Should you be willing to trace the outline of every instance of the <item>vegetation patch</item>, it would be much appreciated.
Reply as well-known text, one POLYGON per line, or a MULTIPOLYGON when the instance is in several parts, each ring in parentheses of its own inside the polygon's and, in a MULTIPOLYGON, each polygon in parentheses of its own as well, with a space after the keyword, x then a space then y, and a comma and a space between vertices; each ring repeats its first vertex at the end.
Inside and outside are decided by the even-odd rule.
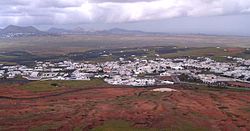
POLYGON ((113 120, 111 121, 106 122, 102 125, 94 128, 90 131, 208 131, 208 129, 202 127, 196 126, 193 125, 186 122, 175 125, 172 126, 164 129, 151 128, 143 127, 134 127, 130 122, 119 120, 113 120))
POLYGON ((51 80, 47 81, 32 81, 19 87, 20 88, 25 90, 29 90, 34 92, 51 91, 56 90, 62 88, 88 88, 103 87, 108 85, 103 80, 99 79, 93 79, 89 81, 80 80, 62 81, 55 81, 51 80))
POLYGON ((192 48, 184 50, 179 50, 179 51, 175 53, 171 53, 163 55, 164 57, 168 57, 172 58, 177 57, 197 57, 201 56, 212 57, 219 57, 231 55, 234 55, 239 52, 237 52, 233 53, 235 52, 230 52, 223 48, 210 47, 207 47, 203 48, 192 48))
POLYGON ((149 128, 141 128, 133 127, 131 123, 126 121, 118 120, 114 121, 116 120, 112 120, 112 121, 105 122, 103 125, 92 129, 91 131, 158 131, 157 129, 149 128))
POLYGON ((180 122, 179 124, 175 125, 172 126, 166 129, 165 131, 209 131, 209 129, 202 127, 194 125, 189 122, 180 122))
POLYGON ((60 127, 57 125, 51 125, 47 124, 49 125, 42 125, 37 127, 33 127, 28 130, 31 131, 44 131, 51 130, 55 130, 60 127))
POLYGON ((239 109, 241 110, 249 113, 250 111, 250 104, 249 106, 242 108, 239 109))

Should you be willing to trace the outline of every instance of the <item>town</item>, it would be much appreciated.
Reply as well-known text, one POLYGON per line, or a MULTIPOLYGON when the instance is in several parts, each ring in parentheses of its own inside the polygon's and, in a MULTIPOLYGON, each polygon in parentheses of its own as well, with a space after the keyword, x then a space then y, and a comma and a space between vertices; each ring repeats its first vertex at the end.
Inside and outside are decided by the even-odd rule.
POLYGON ((186 58, 177 58, 173 59, 157 58, 150 60, 143 58, 135 58, 132 60, 126 60, 120 57, 118 61, 110 61, 98 63, 82 62, 74 62, 70 61, 54 62, 56 63, 45 61, 46 62, 36 61, 34 66, 30 67, 23 65, 11 65, 11 66, 0 64, 0 77, 2 80, 7 79, 12 79, 19 77, 32 81, 39 80, 90 80, 95 78, 102 79, 106 82, 112 85, 123 85, 139 87, 146 86, 164 85, 185 82, 193 82, 214 85, 226 85, 224 84, 235 86, 249 87, 250 75, 250 60, 247 60, 240 58, 225 56, 230 62, 217 62, 208 57, 186 58))

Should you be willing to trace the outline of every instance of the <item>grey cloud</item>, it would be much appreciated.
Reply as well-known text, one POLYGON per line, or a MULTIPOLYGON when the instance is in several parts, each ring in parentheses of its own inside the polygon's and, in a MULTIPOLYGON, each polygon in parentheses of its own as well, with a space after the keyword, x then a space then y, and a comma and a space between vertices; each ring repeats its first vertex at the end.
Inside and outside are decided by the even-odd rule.
POLYGON ((8 5, 14 5, 12 6, 19 5, 27 5, 27 3, 31 1, 28 0, 1 0, 0 3, 1 6, 8 5))
POLYGON ((250 0, 9 0, 5 1, 5 0, 0 2, 0 26, 3 26, 7 24, 29 24, 33 25, 60 24, 76 24, 97 22, 108 23, 116 23, 129 22, 151 20, 168 19, 176 17, 191 17, 214 16, 221 15, 244 14, 250 12, 250 0))

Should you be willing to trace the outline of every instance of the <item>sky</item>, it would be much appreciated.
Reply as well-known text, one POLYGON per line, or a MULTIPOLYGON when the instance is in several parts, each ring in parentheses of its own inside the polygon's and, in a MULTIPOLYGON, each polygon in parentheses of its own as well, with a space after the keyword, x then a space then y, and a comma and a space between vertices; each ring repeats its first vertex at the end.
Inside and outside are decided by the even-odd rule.
POLYGON ((210 34, 233 35, 250 35, 250 0, 0 0, 0 27, 3 28, 11 24, 13 25, 28 26, 35 26, 43 30, 47 29, 51 27, 72 28, 80 26, 87 29, 93 29, 97 30, 106 29, 117 27, 120 28, 153 32, 182 33, 197 33, 210 34))

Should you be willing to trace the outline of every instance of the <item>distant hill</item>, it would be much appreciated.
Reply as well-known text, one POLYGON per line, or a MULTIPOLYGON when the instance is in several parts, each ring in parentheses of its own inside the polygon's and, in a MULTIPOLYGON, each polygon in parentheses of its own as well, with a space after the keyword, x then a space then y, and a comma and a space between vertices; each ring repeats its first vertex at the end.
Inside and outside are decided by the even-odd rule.
POLYGON ((83 28, 79 27, 77 27, 73 29, 69 29, 59 28, 55 28, 54 27, 50 28, 47 32, 49 33, 58 34, 86 34, 87 33, 83 28))
POLYGON ((0 29, 0 38, 11 38, 16 37, 31 36, 50 35, 56 35, 73 34, 77 34, 96 35, 143 35, 152 34, 164 34, 162 33, 146 32, 135 30, 129 30, 118 28, 114 28, 107 30, 98 30, 100 31, 92 30, 85 30, 84 28, 80 27, 78 27, 71 29, 57 28, 53 27, 46 31, 41 31, 36 28, 32 26, 22 27, 20 26, 10 25, 3 29, 0 29))
POLYGON ((23 27, 12 25, 10 25, 5 28, 1 30, 1 34, 16 33, 35 33, 33 34, 43 33, 41 31, 32 26, 23 27))
POLYGON ((72 29, 72 32, 77 33, 86 33, 86 30, 84 28, 80 27, 75 27, 77 28, 72 29))
POLYGON ((118 28, 112 28, 112 29, 101 31, 99 31, 99 33, 104 34, 112 34, 127 35, 138 35, 145 34, 149 34, 151 33, 135 30, 129 30, 118 28))
POLYGON ((91 30, 84 30, 86 29, 79 27, 77 27, 73 29, 54 28, 50 28, 48 31, 49 33, 62 34, 89 34, 96 35, 94 34, 99 35, 97 34, 106 35, 111 35, 109 34, 116 35, 114 34, 121 35, 137 35, 154 34, 160 34, 162 33, 146 32, 135 30, 129 30, 118 28, 114 28, 107 30, 101 30, 97 31, 91 30))
POLYGON ((31 36, 35 36, 48 35, 50 35, 46 32, 41 31, 36 28, 32 26, 21 27, 21 26, 10 25, 5 28, 0 30, 0 38, 9 38, 20 37, 31 36))
POLYGON ((73 31, 61 28, 55 28, 54 27, 50 28, 47 32, 49 33, 62 34, 68 34, 72 32, 73 31))

